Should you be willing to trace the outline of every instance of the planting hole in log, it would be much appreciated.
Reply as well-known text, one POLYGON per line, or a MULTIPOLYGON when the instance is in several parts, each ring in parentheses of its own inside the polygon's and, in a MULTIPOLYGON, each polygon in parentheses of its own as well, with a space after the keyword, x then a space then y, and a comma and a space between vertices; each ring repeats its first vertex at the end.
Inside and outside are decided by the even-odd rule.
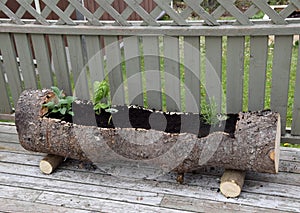
POLYGON ((201 115, 190 113, 173 113, 159 112, 138 107, 116 106, 117 112, 113 114, 110 121, 111 114, 102 110, 99 116, 95 115, 91 102, 76 100, 72 108, 75 116, 69 120, 54 119, 43 116, 44 110, 42 106, 50 90, 27 90, 22 93, 16 108, 16 124, 19 136, 20 142, 24 148, 33 151, 47 153, 94 163, 97 166, 111 174, 123 176, 130 176, 148 178, 172 171, 182 174, 207 166, 246 171, 278 173, 280 130, 280 114, 270 111, 248 112, 229 115, 226 121, 221 119, 216 125, 209 125, 203 122, 201 115), (155 119, 161 120, 163 124, 155 124, 155 119), (132 174, 128 174, 129 168, 132 174), (101 127, 94 126, 96 123, 101 127))

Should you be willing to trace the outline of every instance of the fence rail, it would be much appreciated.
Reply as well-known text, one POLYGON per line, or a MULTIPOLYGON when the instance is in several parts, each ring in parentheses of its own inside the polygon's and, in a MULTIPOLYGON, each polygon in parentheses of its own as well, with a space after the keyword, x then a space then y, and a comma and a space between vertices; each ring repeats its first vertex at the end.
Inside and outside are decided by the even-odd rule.
POLYGON ((45 5, 39 14, 35 9, 33 0, 17 0, 20 6, 14 13, 6 4, 8 0, 0 0, 0 10, 8 17, 0 20, 0 92, 0 113, 11 113, 22 90, 29 88, 48 88, 55 85, 63 89, 69 94, 75 93, 78 98, 91 99, 93 81, 105 79, 109 79, 113 104, 136 104, 158 109, 195 112, 201 112, 201 101, 205 100, 205 96, 214 97, 220 111, 225 108, 228 113, 244 110, 260 110, 268 107, 281 113, 282 134, 285 141, 300 143, 300 48, 294 45, 300 33, 300 18, 286 18, 300 7, 300 0, 291 0, 289 5, 279 12, 271 8, 265 0, 252 0, 249 8, 244 11, 239 10, 235 5, 233 0, 218 0, 219 5, 214 11, 209 12, 201 6, 202 0, 193 1, 185 0, 185 7, 181 12, 169 6, 170 0, 154 0, 155 8, 148 13, 140 0, 125 0, 126 6, 121 13, 114 9, 112 0, 93 0, 94 4, 99 5, 93 11, 85 7, 77 0, 69 0, 64 10, 58 6, 59 1, 46 0, 40 1, 45 5), (271 20, 255 20, 251 18, 260 11, 268 15, 271 20), (76 20, 71 16, 74 12, 82 14, 87 20, 76 20), (139 21, 129 20, 134 11, 143 20, 139 21), (169 16, 170 20, 158 20, 157 17, 163 12, 169 16), (109 14, 115 19, 111 22, 102 20, 105 13, 109 14), (190 20, 186 19, 193 13, 199 14, 200 20, 190 20), (220 20, 225 12, 233 16, 231 20, 220 20), (35 20, 23 19, 26 12, 32 15, 35 20), (54 13, 59 17, 55 20, 49 19, 50 13, 54 13), (286 126, 291 126, 290 130, 286 131, 286 126), (271 45, 269 41, 274 37, 271 45))

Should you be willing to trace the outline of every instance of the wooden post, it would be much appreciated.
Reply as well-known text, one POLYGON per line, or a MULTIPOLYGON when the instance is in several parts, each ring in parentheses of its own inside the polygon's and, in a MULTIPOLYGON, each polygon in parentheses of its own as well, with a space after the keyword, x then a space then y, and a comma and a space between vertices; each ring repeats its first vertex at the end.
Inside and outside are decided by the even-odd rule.
POLYGON ((49 154, 41 160, 39 166, 41 171, 45 174, 50 174, 61 164, 65 157, 54 155, 49 154))
POLYGON ((232 170, 225 170, 221 178, 220 189, 221 193, 226 197, 231 197, 231 198, 239 196, 241 192, 244 183, 245 175, 246 171, 232 170))

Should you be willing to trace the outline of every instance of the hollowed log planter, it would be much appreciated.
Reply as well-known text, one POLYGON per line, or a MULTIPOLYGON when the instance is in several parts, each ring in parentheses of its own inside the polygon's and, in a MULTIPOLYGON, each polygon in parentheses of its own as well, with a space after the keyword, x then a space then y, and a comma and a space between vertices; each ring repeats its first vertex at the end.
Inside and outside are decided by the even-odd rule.
MULTIPOLYGON (((280 133, 280 115, 271 111, 267 111, 239 113, 233 133, 229 133, 222 131, 216 131, 203 137, 199 137, 189 131, 184 131, 184 126, 180 133, 170 133, 152 129, 126 128, 101 128, 94 126, 76 124, 55 119, 43 117, 45 109, 41 106, 47 101, 49 90, 26 90, 21 94, 16 108, 15 119, 20 142, 25 149, 32 151, 52 154, 84 161, 94 162, 98 159, 105 160, 109 162, 127 159, 131 162, 140 162, 157 167, 165 171, 170 170, 180 173, 184 173, 201 167, 208 166, 246 171, 252 171, 272 173, 278 173, 280 133)), ((195 126, 200 125, 195 123, 195 126)))

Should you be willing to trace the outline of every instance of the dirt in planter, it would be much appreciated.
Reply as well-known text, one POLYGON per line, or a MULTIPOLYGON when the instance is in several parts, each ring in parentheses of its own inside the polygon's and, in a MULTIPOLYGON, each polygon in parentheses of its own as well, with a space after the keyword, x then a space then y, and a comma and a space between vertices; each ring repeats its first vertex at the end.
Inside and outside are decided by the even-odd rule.
POLYGON ((234 137, 235 127, 238 118, 238 114, 228 114, 227 120, 224 120, 215 125, 210 125, 205 123, 201 115, 193 113, 169 113, 145 109, 141 107, 135 106, 127 107, 129 106, 116 106, 117 112, 112 114, 103 110, 99 115, 95 114, 92 103, 88 102, 89 103, 74 103, 73 106, 74 117, 70 116, 63 117, 63 120, 77 124, 88 126, 96 126, 104 128, 113 128, 117 127, 122 128, 132 128, 153 129, 170 133, 190 133, 198 135, 198 137, 206 137, 210 132, 221 131, 228 133, 232 137, 234 137))

